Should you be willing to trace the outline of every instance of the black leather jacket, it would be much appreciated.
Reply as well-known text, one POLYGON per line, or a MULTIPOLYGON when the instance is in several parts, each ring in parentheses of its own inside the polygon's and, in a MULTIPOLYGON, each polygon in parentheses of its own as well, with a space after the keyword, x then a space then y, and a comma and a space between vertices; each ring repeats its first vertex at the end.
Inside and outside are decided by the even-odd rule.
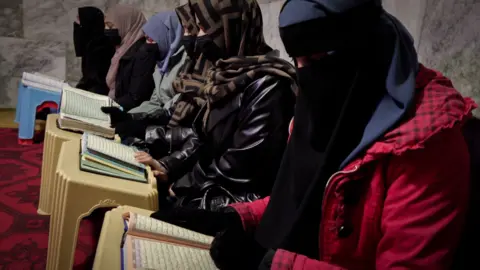
POLYGON ((172 188, 178 197, 200 195, 203 189, 212 184, 217 184, 231 192, 241 201, 253 199, 270 194, 288 137, 288 126, 294 110, 295 97, 288 81, 268 75, 253 82, 241 93, 237 95, 220 107, 212 108, 205 130, 203 131, 203 109, 199 114, 193 124, 193 128, 186 128, 180 127, 167 130, 163 128, 156 128, 152 130, 147 130, 147 136, 152 144, 151 138, 157 138, 169 147, 169 155, 159 160, 162 165, 166 168, 169 179, 174 184, 172 188))

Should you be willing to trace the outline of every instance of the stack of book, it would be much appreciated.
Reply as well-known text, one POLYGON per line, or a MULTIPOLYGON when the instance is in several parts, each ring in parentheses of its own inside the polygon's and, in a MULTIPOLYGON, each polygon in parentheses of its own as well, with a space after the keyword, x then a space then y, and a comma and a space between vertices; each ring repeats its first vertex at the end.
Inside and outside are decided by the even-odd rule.
POLYGON ((63 87, 61 99, 60 110, 58 122, 59 128, 64 129, 82 132, 88 132, 108 138, 114 138, 115 134, 114 128, 111 128, 111 122, 110 115, 106 114, 101 111, 101 107, 105 106, 106 107, 115 106, 120 108, 120 106, 107 96, 97 94, 68 86, 63 87))
POLYGON ((23 72, 21 83, 25 85, 30 87, 49 91, 56 92, 61 92, 64 87, 68 86, 68 84, 62 80, 46 75, 38 73, 33 73, 23 72))
POLYGON ((131 212, 125 220, 125 232, 123 238, 121 250, 122 270, 147 269, 161 269, 165 270, 190 269, 202 269, 204 270, 217 269, 213 261, 210 256, 209 251, 213 237, 205 235, 161 221, 131 212))
POLYGON ((121 143, 88 133, 84 133, 81 142, 80 165, 80 169, 86 171, 124 179, 144 183, 148 183, 148 175, 145 165, 136 161, 134 155, 137 150, 133 147, 122 145, 121 143))

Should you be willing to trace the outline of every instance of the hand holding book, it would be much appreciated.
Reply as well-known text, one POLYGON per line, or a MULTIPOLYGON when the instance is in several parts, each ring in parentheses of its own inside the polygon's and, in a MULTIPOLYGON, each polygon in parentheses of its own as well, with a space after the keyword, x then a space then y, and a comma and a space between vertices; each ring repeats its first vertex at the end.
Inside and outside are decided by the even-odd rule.
POLYGON ((128 270, 143 269, 164 269, 168 270, 187 269, 216 269, 214 263, 210 257, 209 250, 213 238, 187 229, 132 212, 122 214, 122 216, 125 221, 125 232, 122 250, 123 255, 122 260, 124 267, 122 268, 128 270))
POLYGON ((210 248, 210 255, 219 269, 257 269, 257 268, 265 254, 266 250, 256 242, 252 233, 245 232, 242 221, 239 215, 233 208, 227 207, 221 211, 217 212, 206 210, 181 207, 177 207, 155 212, 150 217, 157 219, 208 235, 215 236, 210 248))
POLYGON ((58 123, 60 128, 69 130, 87 132, 102 136, 109 138, 113 138, 115 134, 115 130, 110 127, 110 116, 101 111, 101 107, 118 106, 108 97, 92 93, 66 85, 63 87, 60 108, 60 113, 58 123))
POLYGON ((81 157, 80 168, 85 171, 103 174, 110 176, 117 177, 144 183, 148 183, 148 172, 146 166, 136 161, 134 157, 136 150, 135 148, 123 145, 120 143, 87 133, 84 133, 82 137, 81 148, 81 157))
POLYGON ((163 182, 165 182, 168 180, 168 176, 166 172, 166 169, 162 166, 160 162, 156 160, 149 154, 145 152, 141 151, 135 153, 135 158, 138 162, 151 167, 153 171, 154 176, 159 180, 163 182))
POLYGON ((115 128, 118 124, 119 123, 133 120, 132 115, 124 111, 117 107, 113 106, 105 107, 101 107, 101 111, 106 114, 110 115, 111 125, 112 128, 115 128))

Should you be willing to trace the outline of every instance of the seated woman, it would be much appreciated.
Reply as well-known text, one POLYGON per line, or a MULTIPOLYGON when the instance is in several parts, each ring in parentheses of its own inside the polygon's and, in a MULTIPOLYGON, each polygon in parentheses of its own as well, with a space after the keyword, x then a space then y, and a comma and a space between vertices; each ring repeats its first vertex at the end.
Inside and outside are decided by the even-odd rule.
POLYGON ((111 115, 111 125, 116 128, 116 132, 121 138, 134 137, 144 140, 146 128, 151 125, 166 125, 170 118, 170 113, 168 109, 170 108, 174 94, 172 88, 172 84, 185 60, 186 56, 185 51, 181 43, 183 33, 183 29, 174 10, 158 13, 148 20, 148 21, 143 27, 143 32, 157 44, 159 52, 157 59, 157 65, 160 75, 160 81, 157 88, 153 92, 149 100, 145 101, 138 106, 133 108, 129 111, 121 110, 116 107, 103 107, 102 111, 111 115))
POLYGON ((80 7, 78 11, 77 21, 74 22, 74 44, 76 56, 82 58, 81 67, 82 73, 82 77, 76 86, 77 88, 89 91, 98 94, 107 95, 109 91, 106 81, 106 76, 111 63, 111 59, 115 53, 115 48, 104 34, 104 15, 102 11, 95 7, 80 7))
POLYGON ((155 87, 153 77, 156 62, 159 58, 158 46, 153 41, 148 41, 142 29, 146 21, 142 12, 128 5, 117 5, 107 10, 105 21, 105 33, 116 47, 116 52, 111 61, 111 65, 106 78, 109 89, 108 95, 119 104, 122 106, 123 110, 127 111, 139 105, 144 101, 150 98, 155 87))
MULTIPOLYGON (((173 183, 172 189, 179 199, 177 205, 191 205, 198 207, 214 208, 236 201, 250 201, 270 193, 287 139, 287 127, 292 116, 295 98, 292 86, 295 70, 289 63, 275 56, 272 50, 264 41, 261 14, 258 4, 254 1, 245 0, 226 2, 207 0, 190 2, 194 12, 185 11, 185 7, 177 11, 184 25, 196 17, 198 21, 198 33, 196 41, 195 53, 215 64, 213 68, 209 70, 206 85, 184 84, 181 91, 185 94, 177 104, 164 137, 170 144, 171 154, 158 160, 153 160, 145 153, 139 153, 137 159, 152 166, 160 174, 159 181, 164 181, 166 187, 173 183), (183 120, 194 117, 193 128, 185 128, 183 120), (200 107, 200 112, 194 109, 200 107)), ((165 189, 158 191, 162 194, 167 194, 165 189)))
POLYGON ((470 168, 468 151, 462 132, 462 126, 475 106, 474 101, 462 97, 453 87, 451 81, 438 72, 419 65, 411 36, 400 22, 382 9, 380 1, 292 0, 285 3, 279 17, 280 33, 287 52, 295 59, 300 89, 295 111, 295 124, 271 196, 254 202, 235 204, 218 212, 194 209, 180 208, 154 213, 154 217, 211 235, 217 235, 211 246, 210 254, 220 269, 451 269, 453 255, 458 246, 465 219, 468 201, 470 168))

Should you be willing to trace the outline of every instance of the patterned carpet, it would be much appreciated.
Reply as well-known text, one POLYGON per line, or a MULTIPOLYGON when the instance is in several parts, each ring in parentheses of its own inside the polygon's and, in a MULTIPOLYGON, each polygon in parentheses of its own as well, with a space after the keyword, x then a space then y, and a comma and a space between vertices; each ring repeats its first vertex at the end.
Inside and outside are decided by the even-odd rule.
MULTIPOLYGON (((0 264, 0 269, 17 270, 30 269, 43 270, 46 266, 49 224, 49 217, 37 215, 37 209, 39 194, 43 145, 39 144, 24 146, 17 144, 17 129, 0 129, 0 264)), ((104 211, 96 212, 82 221, 75 256, 74 269, 91 269, 97 240, 100 232, 104 211)))

